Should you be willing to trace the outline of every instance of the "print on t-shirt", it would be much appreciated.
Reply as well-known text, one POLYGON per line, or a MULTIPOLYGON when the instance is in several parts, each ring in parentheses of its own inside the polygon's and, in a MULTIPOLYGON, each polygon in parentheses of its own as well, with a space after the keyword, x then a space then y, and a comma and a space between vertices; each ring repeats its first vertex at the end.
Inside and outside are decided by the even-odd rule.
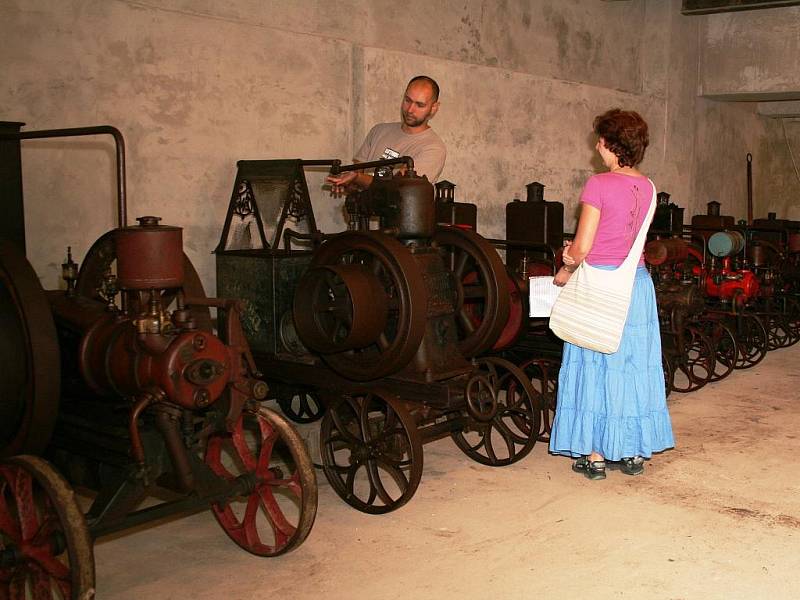
MULTIPOLYGON (((391 148, 387 147, 383 152, 381 156, 381 160, 392 159, 400 157, 400 153, 396 151, 391 148)), ((376 168, 375 175, 381 177, 385 177, 391 175, 393 169, 392 166, 384 166, 376 168)))

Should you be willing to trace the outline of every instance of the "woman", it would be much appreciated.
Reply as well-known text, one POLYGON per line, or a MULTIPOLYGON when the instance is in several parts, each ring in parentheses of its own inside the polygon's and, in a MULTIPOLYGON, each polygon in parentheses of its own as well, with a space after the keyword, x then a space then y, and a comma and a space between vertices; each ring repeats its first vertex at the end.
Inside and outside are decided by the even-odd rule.
MULTIPOLYGON (((652 454, 675 446, 667 407, 661 359, 660 335, 654 288, 641 257, 635 277, 627 318, 618 352, 605 354, 582 348, 565 342, 559 378, 557 405, 550 441, 550 452, 576 458, 572 469, 591 479, 605 479, 607 460, 627 475, 640 475, 644 469, 644 463, 652 454)), ((636 112, 613 109, 594 119, 594 131, 598 138, 596 148, 609 171, 590 177, 581 195, 581 211, 574 241, 565 249, 563 266, 555 276, 555 285, 563 286, 583 259, 595 267, 613 270, 624 261, 643 223, 654 196, 652 183, 636 167, 642 160, 649 141, 647 124, 636 112)))

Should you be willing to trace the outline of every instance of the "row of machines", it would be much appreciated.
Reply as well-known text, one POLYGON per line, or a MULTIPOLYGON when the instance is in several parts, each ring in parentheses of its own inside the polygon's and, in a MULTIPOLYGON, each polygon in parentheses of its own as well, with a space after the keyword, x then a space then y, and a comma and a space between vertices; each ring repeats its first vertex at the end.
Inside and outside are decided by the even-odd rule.
MULTIPOLYGON (((733 216, 720 215, 720 203, 711 201, 706 215, 694 215, 688 225, 684 223, 684 209, 670 201, 669 193, 660 192, 644 255, 656 287, 662 333, 663 362, 667 392, 690 392, 727 376, 735 369, 752 367, 765 357, 767 351, 789 346, 800 340, 800 286, 800 222, 777 218, 773 212, 763 219, 736 222, 733 216)), ((544 186, 535 181, 527 186, 527 198, 523 201, 516 199, 506 205, 506 240, 493 240, 496 246, 504 248, 508 273, 523 289, 528 277, 551 274, 560 266, 559 249, 568 237, 563 228, 563 204, 544 199, 544 186)), ((523 368, 539 396, 545 439, 555 406, 559 344, 548 332, 545 320, 529 320, 524 333, 502 354, 523 368)), ((474 229, 478 227, 474 204, 455 202, 452 183, 441 182, 442 193, 437 194, 440 221, 474 229)))
MULTIPOLYGON (((94 590, 93 538, 170 515, 209 507, 227 535, 243 549, 260 556, 276 556, 298 547, 309 534, 317 510, 317 489, 311 453, 293 426, 269 405, 273 401, 292 422, 314 425, 321 469, 338 497, 362 512, 379 515, 398 509, 412 498, 422 480, 424 443, 448 436, 471 459, 488 466, 506 466, 527 457, 537 442, 548 440, 556 401, 560 346, 543 320, 528 318, 528 278, 556 272, 565 238, 563 203, 545 200, 542 183, 529 183, 526 198, 506 205, 507 236, 500 240, 479 235, 477 206, 455 200, 455 185, 417 177, 410 157, 347 165, 336 159, 240 161, 215 256, 218 298, 209 298, 182 247, 182 231, 147 215, 128 227, 124 180, 124 144, 118 130, 107 127, 20 133, 18 124, 0 124, 0 158, 6 168, 1 184, 22 202, 19 141, 39 137, 112 134, 117 148, 118 227, 98 239, 78 266, 67 251, 61 289, 45 291, 24 255, 24 226, 0 240, 0 355, 6 368, 0 382, 0 597, 91 598, 94 590), (327 234, 318 228, 307 184, 307 171, 336 172, 377 168, 371 187, 345 197, 346 230, 327 234), (87 511, 77 502, 72 485, 91 491, 87 511)), ((800 226, 771 216, 744 224, 719 214, 718 203, 685 227, 682 210, 661 193, 645 254, 658 293, 666 389, 685 393, 759 362, 768 351, 800 340, 800 226)))

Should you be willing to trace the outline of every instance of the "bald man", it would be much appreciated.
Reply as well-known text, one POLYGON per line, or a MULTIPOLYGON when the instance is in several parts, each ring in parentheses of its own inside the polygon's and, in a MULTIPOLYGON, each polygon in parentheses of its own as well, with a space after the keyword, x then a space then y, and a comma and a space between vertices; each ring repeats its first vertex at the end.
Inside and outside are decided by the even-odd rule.
MULTIPOLYGON (((406 88, 401 105, 401 122, 376 124, 370 131, 354 158, 355 162, 364 162, 406 156, 413 158, 417 175, 425 175, 431 183, 435 183, 442 172, 446 157, 446 146, 430 126, 429 121, 439 110, 439 86, 432 78, 425 76, 416 76, 410 80, 406 88)), ((372 182, 374 176, 358 171, 349 171, 336 176, 331 176, 326 179, 332 185, 332 193, 337 194, 367 188, 372 182)))

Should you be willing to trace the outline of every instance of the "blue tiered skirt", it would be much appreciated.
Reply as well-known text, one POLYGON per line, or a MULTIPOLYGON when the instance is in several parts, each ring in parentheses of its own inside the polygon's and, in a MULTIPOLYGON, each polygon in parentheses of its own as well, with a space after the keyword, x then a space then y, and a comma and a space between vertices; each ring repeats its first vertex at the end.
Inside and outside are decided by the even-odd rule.
POLYGON ((664 377, 662 368, 660 335, 654 287, 648 271, 640 266, 636 272, 628 316, 618 351, 612 354, 605 354, 582 348, 565 342, 559 378, 556 413, 550 439, 550 449, 552 453, 576 457, 597 452, 608 460, 617 461, 624 457, 642 456, 648 458, 654 453, 674 446, 674 438, 666 401, 664 377))

